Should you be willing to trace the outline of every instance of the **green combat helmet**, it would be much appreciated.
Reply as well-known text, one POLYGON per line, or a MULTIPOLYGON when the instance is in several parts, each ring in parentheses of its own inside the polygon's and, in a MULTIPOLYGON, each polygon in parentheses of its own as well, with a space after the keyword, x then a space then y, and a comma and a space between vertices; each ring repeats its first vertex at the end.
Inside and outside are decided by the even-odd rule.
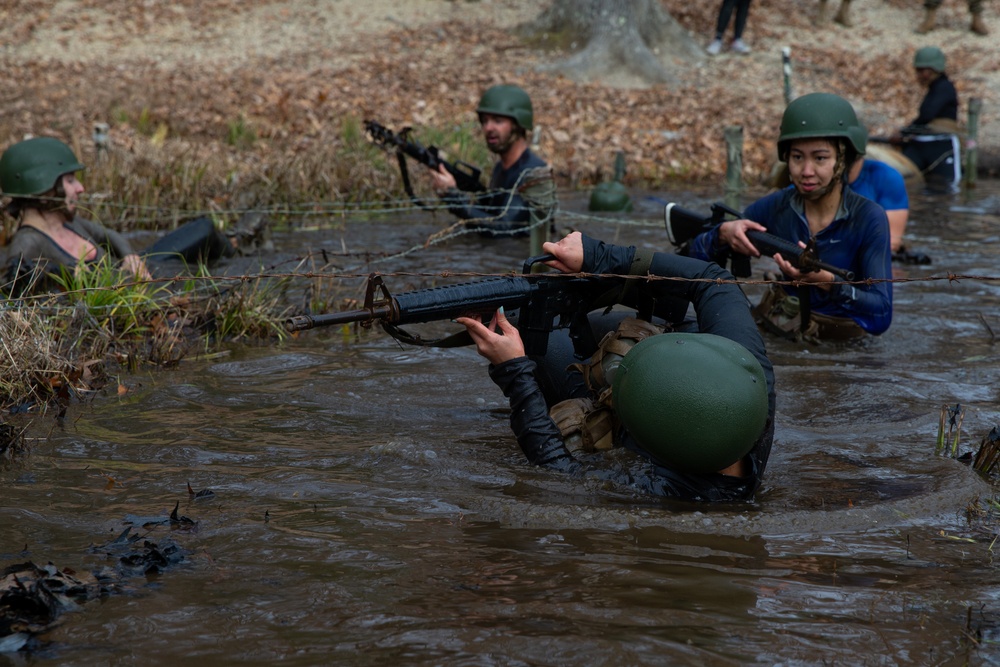
POLYGON ((63 141, 49 137, 35 137, 10 146, 0 157, 0 190, 4 195, 12 197, 22 197, 39 195, 52 189, 60 177, 66 174, 85 169, 73 152, 63 141))
POLYGON ((667 333, 647 338, 636 345, 625 355, 614 377, 612 392, 614 410, 623 424, 641 447, 663 464, 691 473, 706 473, 721 470, 738 461, 748 453, 762 433, 768 417, 768 390, 764 372, 759 362, 747 349, 732 340, 711 334, 667 333))
POLYGON ((533 112, 531 100, 527 93, 518 86, 510 85, 496 85, 485 91, 476 110, 477 113, 488 113, 513 118, 520 127, 526 131, 531 131, 533 127, 533 112))
POLYGON ((928 68, 940 73, 945 70, 946 58, 943 52, 937 47, 929 46, 918 49, 915 53, 913 65, 915 69, 928 68))
POLYGON ((868 131, 866 127, 859 122, 858 126, 853 132, 854 137, 851 142, 858 154, 862 156, 866 154, 867 150, 868 136, 868 131))
POLYGON ((629 193, 622 181, 625 171, 624 155, 620 150, 616 156, 614 177, 612 181, 598 184, 591 193, 589 204, 589 210, 594 211, 623 212, 632 212, 633 206, 629 193))
POLYGON ((867 139, 861 141, 861 135, 864 131, 851 104, 837 95, 829 93, 811 93, 798 98, 788 104, 782 118, 778 143, 778 154, 779 160, 785 161, 792 141, 802 139, 844 137, 858 156, 865 153, 867 139))

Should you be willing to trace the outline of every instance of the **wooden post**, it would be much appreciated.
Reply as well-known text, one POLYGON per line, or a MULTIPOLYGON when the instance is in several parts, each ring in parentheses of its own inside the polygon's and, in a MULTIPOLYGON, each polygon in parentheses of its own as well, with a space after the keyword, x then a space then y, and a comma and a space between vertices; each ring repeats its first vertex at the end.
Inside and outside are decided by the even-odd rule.
MULTIPOLYGON (((543 244, 549 240, 549 226, 547 223, 537 224, 533 215, 532 222, 536 224, 531 228, 529 240, 529 256, 535 257, 543 254, 542 248, 543 244)), ((537 269, 533 266, 533 272, 540 272, 547 269, 546 265, 538 264, 537 269)))
POLYGON ((786 105, 790 103, 794 98, 791 79, 792 75, 792 70, 790 52, 790 47, 786 46, 782 48, 783 79, 784 81, 784 97, 786 105))
POLYGON ((626 172, 625 161, 625 155, 623 150, 617 150, 615 158, 613 180, 618 183, 622 183, 626 172))
POLYGON ((727 161, 725 195, 725 203, 732 208, 741 210, 739 203, 743 188, 742 165, 743 137, 743 126, 729 126, 724 129, 724 134, 727 151, 727 161))
MULTIPOLYGON (((529 237, 529 257, 535 257, 542 254, 542 245, 549 240, 549 223, 539 224, 539 220, 536 208, 532 207, 530 219, 532 224, 529 237)), ((531 146, 531 150, 537 155, 540 150, 540 140, 542 129, 542 125, 535 125, 532 135, 531 146)), ((541 272, 549 268, 540 263, 532 266, 532 272, 541 272)), ((554 192, 554 181, 552 186, 554 192)))
POLYGON ((980 98, 970 98, 968 106, 968 117, 966 147, 965 184, 965 188, 974 188, 976 183, 978 164, 978 128, 982 102, 980 98))

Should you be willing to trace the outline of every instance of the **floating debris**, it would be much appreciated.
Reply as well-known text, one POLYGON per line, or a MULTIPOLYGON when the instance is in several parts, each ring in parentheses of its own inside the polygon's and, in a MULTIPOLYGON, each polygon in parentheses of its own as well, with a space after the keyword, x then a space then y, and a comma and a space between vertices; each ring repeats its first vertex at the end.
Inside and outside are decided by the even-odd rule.
POLYGON ((186 551, 169 539, 159 544, 133 534, 129 526, 114 539, 103 545, 91 547, 90 553, 103 553, 114 560, 115 564, 90 573, 78 573, 69 568, 59 568, 50 562, 42 567, 30 561, 9 566, 0 573, 0 654, 32 649, 36 636, 52 628, 62 614, 79 610, 82 603, 126 589, 129 578, 142 575, 147 577, 159 574, 166 568, 184 560, 186 551))
POLYGON ((95 576, 86 573, 78 576, 70 569, 61 570, 51 563, 41 566, 29 561, 6 567, 0 576, 0 653, 19 651, 29 643, 33 636, 50 628, 61 614, 79 609, 79 604, 101 596, 105 590, 95 576))
POLYGON ((195 500, 200 500, 213 498, 215 497, 215 493, 209 489, 203 489, 197 492, 195 492, 188 481, 187 486, 189 495, 195 500))
POLYGON ((178 514, 179 506, 179 501, 177 501, 174 508, 169 517, 170 522, 173 527, 188 526, 195 526, 196 522, 188 517, 178 514))

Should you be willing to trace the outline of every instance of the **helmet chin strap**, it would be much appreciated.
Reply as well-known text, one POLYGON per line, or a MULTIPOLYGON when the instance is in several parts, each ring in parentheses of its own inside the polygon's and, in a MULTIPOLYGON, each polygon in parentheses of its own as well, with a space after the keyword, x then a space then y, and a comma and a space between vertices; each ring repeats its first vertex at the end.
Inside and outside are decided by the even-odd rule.
POLYGON ((35 197, 24 198, 25 203, 21 205, 22 210, 25 208, 33 208, 45 213, 52 212, 61 213, 68 220, 72 219, 66 204, 66 194, 60 179, 52 190, 35 197))

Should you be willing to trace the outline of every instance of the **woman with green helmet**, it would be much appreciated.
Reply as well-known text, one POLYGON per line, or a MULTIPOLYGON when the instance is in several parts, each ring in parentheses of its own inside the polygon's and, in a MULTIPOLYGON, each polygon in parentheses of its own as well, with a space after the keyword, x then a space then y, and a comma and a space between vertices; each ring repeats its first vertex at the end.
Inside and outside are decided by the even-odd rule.
POLYGON ((511 428, 525 457, 533 464, 611 482, 622 489, 689 500, 726 501, 751 499, 761 482, 773 442, 775 398, 773 370, 744 294, 729 273, 715 264, 669 253, 656 253, 607 244, 575 231, 556 243, 546 242, 542 249, 553 257, 546 263, 561 272, 676 277, 684 280, 641 280, 614 299, 623 306, 642 312, 649 319, 633 329, 631 345, 615 335, 635 319, 626 318, 616 332, 605 325, 614 315, 590 313, 602 343, 585 342, 587 336, 572 338, 564 328, 551 333, 544 357, 528 358, 516 326, 500 310, 486 326, 476 318, 460 318, 480 352, 490 363, 490 376, 511 402, 511 428), (689 303, 697 315, 697 331, 665 332, 648 320, 662 321, 665 329, 680 328, 689 303), (563 406, 576 404, 582 413, 572 429, 556 414, 563 406), (613 446, 636 454, 620 453, 609 466, 602 451, 613 446), (567 361, 579 362, 567 369, 567 361))
POLYGON ((49 137, 36 137, 13 144, 0 157, 0 193, 11 198, 7 211, 18 221, 18 229, 5 250, 10 269, 14 276, 44 264, 48 273, 60 266, 75 266, 80 262, 93 262, 108 253, 121 260, 123 269, 140 279, 151 279, 147 266, 122 235, 76 215, 78 202, 85 189, 75 174, 85 169, 65 142, 49 137))
POLYGON ((811 242, 822 261, 853 272, 856 280, 848 282, 828 271, 801 272, 779 255, 773 256, 786 281, 798 281, 803 287, 773 285, 755 311, 761 326, 782 335, 812 339, 848 339, 883 333, 891 325, 892 303, 890 232, 884 209, 846 187, 852 166, 864 153, 865 143, 854 108, 843 98, 830 93, 810 93, 791 102, 783 114, 778 142, 778 158, 787 162, 791 185, 751 204, 744 212, 744 219, 726 222, 694 238, 688 252, 692 257, 723 262, 730 251, 754 257, 761 255, 745 234, 747 230, 765 231, 804 247, 811 242))
POLYGON ((49 288, 45 277, 92 264, 108 255, 118 261, 122 270, 138 279, 148 280, 152 278, 144 258, 179 258, 190 262, 199 257, 210 259, 233 254, 235 249, 209 218, 199 218, 189 222, 162 238, 141 254, 135 252, 126 238, 119 233, 78 215, 78 207, 84 187, 75 174, 85 169, 70 147, 60 140, 49 137, 35 137, 13 144, 0 155, 0 195, 10 198, 7 212, 18 221, 18 228, 4 251, 3 265, 6 271, 6 292, 19 295, 28 289, 44 291, 49 288))

